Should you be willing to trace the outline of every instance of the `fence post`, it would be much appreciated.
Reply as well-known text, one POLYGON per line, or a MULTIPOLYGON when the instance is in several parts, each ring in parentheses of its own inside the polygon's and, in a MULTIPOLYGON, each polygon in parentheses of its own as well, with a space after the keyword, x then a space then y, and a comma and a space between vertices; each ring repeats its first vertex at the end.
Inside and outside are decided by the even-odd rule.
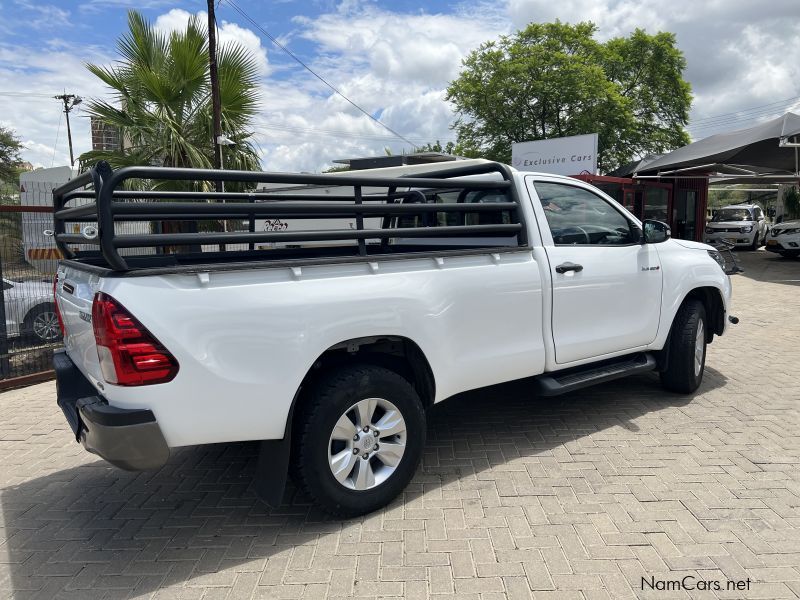
MULTIPOLYGON (((10 365, 8 351, 8 341, 6 321, 5 298, 5 288, 3 290, 0 299, 0 379, 6 379, 10 374, 10 365)), ((0 283, 5 287, 3 279, 3 255, 2 248, 0 248, 0 283)))

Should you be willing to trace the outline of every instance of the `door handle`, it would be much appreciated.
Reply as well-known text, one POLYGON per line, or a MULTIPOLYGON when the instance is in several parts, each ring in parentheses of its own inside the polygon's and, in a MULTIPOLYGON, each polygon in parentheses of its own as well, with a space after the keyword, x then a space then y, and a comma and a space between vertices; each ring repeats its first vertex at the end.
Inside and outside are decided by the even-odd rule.
POLYGON ((565 262, 555 267, 555 271, 558 273, 563 274, 569 271, 579 272, 583 270, 583 265, 577 264, 570 262, 565 262))

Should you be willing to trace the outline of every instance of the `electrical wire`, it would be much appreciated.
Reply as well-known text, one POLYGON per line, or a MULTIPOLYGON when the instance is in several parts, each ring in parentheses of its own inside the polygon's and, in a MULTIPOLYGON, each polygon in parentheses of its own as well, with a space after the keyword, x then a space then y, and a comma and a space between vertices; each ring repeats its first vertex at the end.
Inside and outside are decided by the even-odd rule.
POLYGON ((738 126, 741 128, 745 128, 749 126, 754 126, 760 122, 770 119, 779 117, 786 113, 783 109, 776 112, 766 113, 738 120, 729 121, 701 126, 694 126, 690 124, 686 129, 691 133, 693 132, 698 133, 724 129, 729 130, 731 126, 738 126))
POLYGON ((20 92, 4 91, 0 91, 0 96, 11 97, 32 97, 51 98, 54 96, 47 94, 38 93, 30 92, 20 92))
POLYGON ((800 102, 800 96, 798 96, 748 108, 731 112, 714 115, 695 120, 694 123, 701 124, 719 120, 725 120, 730 117, 739 118, 740 116, 747 115, 751 113, 772 112, 779 109, 775 105, 789 106, 794 104, 800 102))
POLYGON ((320 81, 352 106, 372 120, 388 131, 394 136, 413 146, 414 143, 384 123, 354 102, 314 70, 295 54, 285 46, 275 37, 267 31, 232 0, 224 0, 227 4, 248 21, 274 44, 320 81))
MULTIPOLYGON (((392 141, 394 138, 388 135, 361 133, 349 131, 314 128, 295 127, 286 125, 276 124, 266 124, 253 128, 260 133, 265 133, 268 131, 278 131, 299 134, 318 135, 370 140, 381 141, 392 141)), ((429 139, 418 138, 410 138, 408 142, 417 147, 421 146, 430 141, 429 139)), ((444 143, 448 143, 447 136, 435 136, 437 140, 445 139, 444 143)))
POLYGON ((747 123, 766 119, 783 115, 790 106, 786 106, 785 108, 774 109, 760 113, 727 120, 698 125, 691 123, 687 126, 691 129, 703 130, 704 129, 717 128, 731 125, 747 123))
POLYGON ((63 114, 63 111, 59 110, 59 119, 56 133, 56 137, 55 142, 53 148, 53 154, 51 162, 51 169, 54 165, 54 164, 59 136, 61 123, 63 114))

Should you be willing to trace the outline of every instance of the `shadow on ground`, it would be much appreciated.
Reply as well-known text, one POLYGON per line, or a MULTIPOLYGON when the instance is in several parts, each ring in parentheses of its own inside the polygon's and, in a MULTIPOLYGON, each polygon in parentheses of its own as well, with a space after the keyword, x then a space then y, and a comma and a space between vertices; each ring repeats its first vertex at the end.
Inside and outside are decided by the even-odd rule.
POLYGON ((737 259, 744 272, 733 277, 743 277, 761 282, 787 285, 800 286, 800 258, 785 258, 777 254, 762 249, 757 251, 736 251, 737 259))
MULTIPOLYGON (((165 467, 154 473, 126 473, 98 461, 41 477, 1 491, 10 581, 0 581, 0 589, 13 589, 15 598, 60 596, 90 598, 112 588, 123 589, 133 597, 167 586, 188 583, 230 585, 224 577, 236 575, 230 567, 249 563, 247 570, 268 573, 265 560, 278 553, 375 518, 370 516, 347 522, 323 515, 289 484, 282 507, 271 509, 257 501, 251 486, 256 461, 257 443, 236 443, 177 450, 165 467)), ((428 441, 422 466, 402 496, 384 511, 392 511, 427 494, 440 497, 443 489, 481 489, 482 484, 494 486, 494 467, 504 467, 513 459, 545 455, 554 449, 609 428, 624 427, 634 441, 639 429, 634 420, 647 413, 690 403, 693 398, 663 393, 655 373, 632 377, 557 398, 534 398, 522 383, 507 384, 465 394, 431 408, 428 441)), ((725 377, 710 368, 701 392, 725 385, 725 377)))

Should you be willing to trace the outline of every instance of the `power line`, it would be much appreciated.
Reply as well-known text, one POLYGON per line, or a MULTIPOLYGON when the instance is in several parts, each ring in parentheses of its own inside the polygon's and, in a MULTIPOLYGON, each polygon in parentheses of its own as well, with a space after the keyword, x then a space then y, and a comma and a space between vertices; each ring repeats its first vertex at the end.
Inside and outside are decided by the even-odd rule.
POLYGON ((796 97, 744 110, 737 113, 729 113, 726 115, 720 115, 702 120, 692 121, 687 127, 688 130, 699 135, 703 132, 722 128, 727 126, 736 125, 747 126, 747 124, 757 121, 780 116, 785 113, 787 109, 800 102, 800 97, 796 97))
POLYGON ((691 128, 700 129, 704 129, 726 125, 751 121, 761 119, 775 115, 778 116, 784 114, 786 110, 790 105, 786 105, 782 107, 778 107, 738 117, 730 117, 726 119, 711 122, 699 123, 693 123, 688 126, 691 128))
POLYGON ((275 45, 289 56, 320 81, 352 106, 398 138, 413 146, 413 143, 402 135, 391 128, 358 105, 325 79, 273 36, 251 17, 232 0, 224 0, 232 8, 255 27, 275 45))
MULTIPOLYGON (((258 132, 265 133, 265 130, 286 132, 291 133, 321 135, 359 139, 363 139, 379 141, 390 141, 394 139, 392 136, 386 135, 353 132, 351 131, 297 127, 285 125, 273 124, 266 124, 255 128, 258 132)), ((445 139, 445 143, 449 141, 445 135, 428 138, 410 138, 408 142, 416 147, 424 144, 435 138, 439 140, 445 139)))
POLYGON ((735 120, 699 126, 694 126, 690 125, 686 128, 691 132, 712 131, 716 129, 730 128, 732 126, 746 127, 757 124, 757 122, 781 116, 784 112, 779 110, 779 111, 750 117, 745 119, 735 120))
POLYGON ((699 124, 720 119, 725 120, 724 117, 737 117, 755 112, 762 112, 766 109, 767 112, 777 110, 777 108, 771 109, 767 107, 775 107, 775 105, 789 105, 800 102, 800 96, 785 99, 736 111, 714 115, 695 120, 692 122, 699 124))
POLYGON ((59 136, 62 117, 63 112, 59 111, 59 119, 56 133, 56 137, 55 142, 53 148, 53 155, 51 161, 51 169, 54 164, 59 136))
POLYGON ((52 98, 51 94, 46 94, 30 92, 18 92, 4 91, 0 91, 0 96, 11 97, 31 97, 52 98))

